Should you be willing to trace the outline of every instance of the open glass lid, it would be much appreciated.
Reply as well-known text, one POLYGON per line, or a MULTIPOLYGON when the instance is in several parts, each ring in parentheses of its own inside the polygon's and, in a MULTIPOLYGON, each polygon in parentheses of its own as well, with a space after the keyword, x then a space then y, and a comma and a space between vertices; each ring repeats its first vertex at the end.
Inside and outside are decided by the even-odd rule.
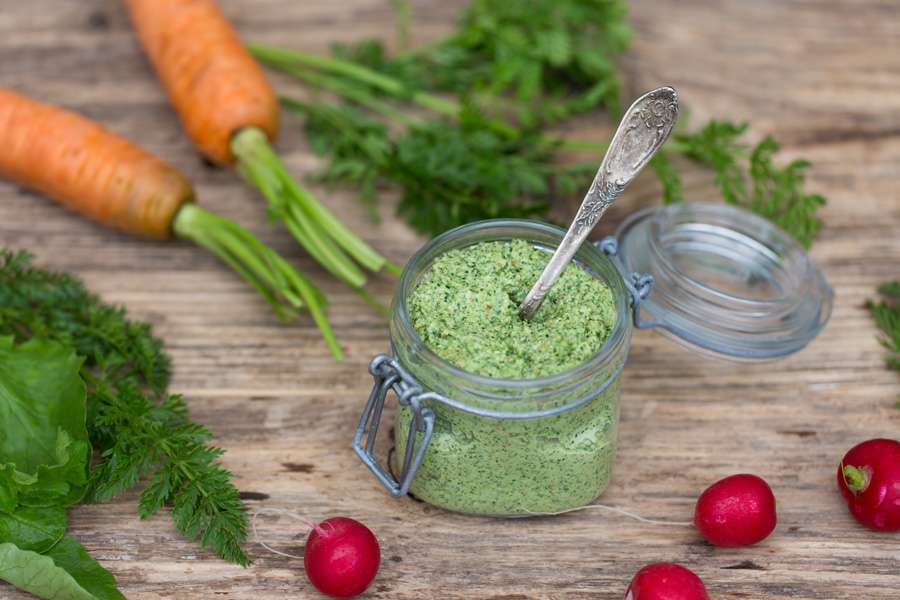
POLYGON ((705 203, 678 203, 659 208, 643 210, 630 216, 617 231, 619 258, 627 271, 653 275, 653 290, 640 305, 641 319, 645 326, 656 326, 693 347, 730 358, 763 360, 788 355, 805 347, 824 327, 831 315, 834 293, 817 267, 793 238, 764 218, 730 205, 705 203))

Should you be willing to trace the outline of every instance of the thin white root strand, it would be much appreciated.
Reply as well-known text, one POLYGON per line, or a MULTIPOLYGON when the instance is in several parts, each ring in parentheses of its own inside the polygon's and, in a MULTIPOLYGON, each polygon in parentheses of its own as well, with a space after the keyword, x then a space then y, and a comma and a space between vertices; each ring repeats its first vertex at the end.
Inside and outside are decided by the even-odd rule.
MULTIPOLYGON (((295 559, 303 559, 303 557, 280 551, 267 544, 259 535, 257 525, 257 520, 260 515, 272 515, 285 516, 296 520, 313 529, 323 533, 322 525, 318 524, 299 514, 280 508, 259 508, 253 513, 250 523, 255 541, 265 549, 274 554, 295 559)), ((555 512, 536 512, 525 510, 528 514, 536 516, 553 516, 593 509, 599 509, 618 514, 646 524, 667 526, 686 527, 693 527, 693 522, 664 521, 646 518, 626 510, 617 507, 601 504, 593 504, 555 512)))
POLYGON ((267 514, 272 515, 286 516, 299 521, 311 529, 319 530, 321 534, 322 530, 320 525, 297 513, 292 512, 285 509, 275 508, 259 508, 253 514, 251 518, 251 527, 255 541, 265 549, 274 554, 290 558, 299 559, 303 559, 303 556, 298 556, 283 552, 269 546, 259 535, 257 527, 257 518, 261 515, 267 514))
POLYGON ((646 524, 684 527, 689 526, 693 526, 693 522, 668 521, 649 519, 617 507, 601 504, 592 504, 587 506, 578 507, 556 512, 539 512, 525 511, 529 514, 537 516, 552 516, 592 509, 601 509, 610 512, 616 513, 646 524))

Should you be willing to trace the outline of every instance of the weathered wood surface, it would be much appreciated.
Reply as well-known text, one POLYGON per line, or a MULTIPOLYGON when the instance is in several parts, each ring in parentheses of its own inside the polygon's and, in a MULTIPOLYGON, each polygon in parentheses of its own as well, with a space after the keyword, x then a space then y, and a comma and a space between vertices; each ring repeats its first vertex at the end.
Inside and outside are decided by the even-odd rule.
MULTIPOLYGON (((385 561, 369 598, 620 599, 632 574, 648 561, 678 561, 700 573, 715 598, 887 599, 900 597, 900 537, 865 531, 852 520, 835 490, 834 467, 845 449, 867 437, 899 435, 900 411, 894 408, 900 381, 883 367, 873 325, 862 304, 880 281, 900 276, 900 30, 895 3, 887 0, 646 1, 633 3, 634 48, 623 62, 631 95, 661 83, 675 84, 696 122, 714 116, 751 120, 755 136, 776 132, 788 155, 812 158, 811 187, 828 195, 826 226, 813 252, 838 294, 832 323, 807 350, 785 361, 759 366, 705 362, 649 332, 636 335, 625 379, 619 454, 614 483, 602 500, 658 519, 687 520, 698 491, 719 477, 749 470, 767 478, 779 500, 779 530, 766 542, 750 549, 713 549, 688 528, 647 526, 591 510, 555 518, 501 521, 449 515, 418 502, 390 499, 350 451, 349 440, 370 383, 365 363, 387 345, 386 327, 358 298, 324 276, 284 233, 266 224, 262 203, 232 172, 205 167, 182 134, 129 29, 122 5, 115 0, 4 0, 0 5, 0 83, 83 112, 176 163, 195 180, 203 203, 243 222, 314 276, 332 299, 331 316, 349 359, 338 366, 330 360, 309 320, 285 327, 270 316, 261 300, 212 257, 186 244, 147 243, 86 223, 40 197, 0 183, 0 243, 32 249, 40 264, 73 271, 108 300, 126 304, 134 316, 151 321, 168 344, 175 366, 173 389, 186 395, 194 417, 212 427, 251 509, 283 507, 314 517, 348 514, 367 522, 381 537, 385 561)), ((302 561, 275 556, 250 543, 253 568, 230 566, 178 537, 165 514, 143 523, 137 519, 134 493, 115 502, 73 510, 70 531, 115 574, 129 599, 316 598, 303 576, 302 561)), ((224 9, 248 39, 321 50, 335 40, 393 34, 387 0, 221 0, 224 9)), ((423 241, 389 216, 381 226, 371 226, 349 192, 322 192, 330 205, 392 259, 403 262, 423 241)), ((424 42, 449 29, 463 1, 418 0, 414 41, 424 42)), ((606 233, 629 211, 657 201, 657 184, 646 176, 627 193, 600 228, 606 233)), ((315 165, 296 122, 286 119, 280 146, 291 168, 299 173, 315 165)), ((294 523, 261 519, 262 534, 282 551, 302 552, 302 537, 294 523)), ((691 170, 686 185, 693 199, 713 196, 708 176, 691 170)), ((582 121, 599 136, 609 128, 597 116, 582 121)), ((28 596, 0 583, 0 597, 18 600, 28 596)), ((387 300, 393 283, 385 278, 374 287, 387 300)))

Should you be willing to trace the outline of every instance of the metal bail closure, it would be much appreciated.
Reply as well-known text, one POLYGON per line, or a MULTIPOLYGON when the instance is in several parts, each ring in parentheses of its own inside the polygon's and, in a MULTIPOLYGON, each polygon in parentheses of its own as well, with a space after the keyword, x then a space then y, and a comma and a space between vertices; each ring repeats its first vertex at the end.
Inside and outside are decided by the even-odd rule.
POLYGON ((393 357, 383 354, 375 357, 370 364, 369 370, 374 379, 373 388, 362 414, 353 439, 353 448, 361 460, 393 496, 398 497, 406 494, 421 463, 434 431, 435 416, 433 411, 422 404, 424 394, 420 388, 405 381, 393 357), (393 391, 397 396, 401 405, 408 406, 413 410, 415 427, 411 426, 398 482, 388 469, 381 466, 374 455, 374 447, 388 391, 393 391), (421 440, 416 444, 418 433, 423 433, 421 440))

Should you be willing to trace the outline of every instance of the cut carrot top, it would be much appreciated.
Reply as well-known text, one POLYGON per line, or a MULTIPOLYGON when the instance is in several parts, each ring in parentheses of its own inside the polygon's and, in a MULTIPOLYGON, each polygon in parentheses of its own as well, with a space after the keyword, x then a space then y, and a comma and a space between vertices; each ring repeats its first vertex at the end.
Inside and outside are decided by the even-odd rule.
POLYGON ((277 132, 278 102, 259 65, 241 43, 239 37, 213 0, 128 0, 132 21, 141 43, 192 141, 201 152, 213 161, 236 166, 240 174, 266 198, 270 215, 279 220, 308 253, 331 274, 354 289, 371 303, 373 298, 360 290, 367 280, 364 270, 375 272, 385 268, 397 275, 399 267, 391 263, 347 227, 307 189, 291 177, 272 145, 277 132))
POLYGON ((81 214, 104 224, 149 238, 164 239, 176 236, 188 239, 212 252, 229 265, 261 294, 281 319, 295 318, 303 307, 308 309, 332 353, 339 361, 343 355, 324 313, 325 299, 321 292, 276 253, 239 225, 194 204, 195 193, 191 182, 173 166, 78 114, 42 103, 0 87, 0 176, 37 190, 81 214))

